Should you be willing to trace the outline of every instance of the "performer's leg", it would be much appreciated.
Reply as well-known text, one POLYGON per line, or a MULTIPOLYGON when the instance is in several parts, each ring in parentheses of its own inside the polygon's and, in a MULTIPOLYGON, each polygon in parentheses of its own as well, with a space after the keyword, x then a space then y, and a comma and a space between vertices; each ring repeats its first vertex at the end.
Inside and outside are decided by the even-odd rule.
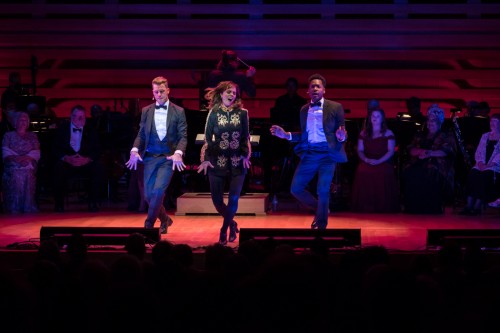
POLYGON ((228 203, 225 215, 224 216, 224 225, 227 230, 227 225, 230 228, 229 241, 232 242, 236 239, 236 235, 239 231, 237 227, 237 223, 233 220, 238 208, 238 203, 245 180, 245 173, 240 175, 236 175, 231 177, 231 181, 228 196, 228 203))
POLYGON ((315 153, 308 152, 305 153, 295 171, 291 186, 291 192, 293 196, 301 202, 305 206, 312 210, 316 210, 318 202, 316 198, 308 191, 306 189, 307 186, 312 179, 316 173, 318 169, 318 159, 315 153))
POLYGON ((227 207, 223 200, 225 181, 226 177, 224 176, 215 175, 209 174, 209 179, 211 196, 214 206, 217 211, 221 216, 225 216, 227 207))
POLYGON ((173 174, 172 165, 172 161, 167 160, 164 156, 154 157, 144 161, 145 165, 144 171, 145 197, 148 204, 148 214, 145 223, 145 227, 152 228, 154 225, 161 212, 166 215, 164 206, 163 205, 163 200, 165 193, 173 174))
POLYGON ((213 204, 216 209, 223 218, 223 224, 220 230, 219 243, 223 245, 227 244, 227 229, 229 225, 225 223, 225 217, 227 209, 227 205, 224 203, 223 199, 225 180, 225 176, 222 176, 209 174, 210 190, 213 204))
POLYGON ((318 177, 317 189, 318 203, 317 207, 315 220, 317 225, 319 229, 323 229, 327 227, 328 221, 328 216, 330 193, 330 187, 333 177, 335 169, 336 163, 332 161, 331 156, 327 156, 323 158, 319 164, 318 177))

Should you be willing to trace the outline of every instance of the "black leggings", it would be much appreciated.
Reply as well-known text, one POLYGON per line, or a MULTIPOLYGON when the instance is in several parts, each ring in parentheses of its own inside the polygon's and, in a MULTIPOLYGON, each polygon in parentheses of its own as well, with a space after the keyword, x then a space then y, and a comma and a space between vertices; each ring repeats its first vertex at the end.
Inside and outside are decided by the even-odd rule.
POLYGON ((228 204, 226 205, 223 200, 225 182, 226 180, 226 176, 213 175, 209 175, 210 190, 213 203, 218 213, 222 215, 223 219, 223 224, 221 230, 222 232, 226 232, 236 213, 238 208, 238 202, 245 178, 245 173, 240 175, 231 175, 230 180, 228 198, 228 204))

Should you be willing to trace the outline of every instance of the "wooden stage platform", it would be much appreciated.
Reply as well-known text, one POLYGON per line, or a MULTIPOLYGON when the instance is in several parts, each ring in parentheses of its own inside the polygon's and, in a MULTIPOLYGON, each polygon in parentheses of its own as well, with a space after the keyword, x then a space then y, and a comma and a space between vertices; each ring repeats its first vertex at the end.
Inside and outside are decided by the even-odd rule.
MULTIPOLYGON (((483 215, 474 217, 462 216, 458 214, 458 210, 448 208, 444 215, 410 215, 402 213, 392 214, 363 214, 344 211, 330 213, 328 229, 359 229, 361 234, 361 247, 380 245, 386 247, 391 255, 392 262, 401 265, 408 265, 414 255, 424 254, 433 256, 438 252, 427 248, 427 234, 429 229, 439 229, 452 230, 463 229, 471 232, 484 230, 494 233, 493 242, 500 240, 500 210, 489 207, 483 215)), ((129 212, 121 205, 105 203, 98 214, 87 212, 85 205, 71 204, 65 213, 51 212, 52 204, 47 204, 40 213, 13 215, 0 214, 0 267, 21 272, 30 267, 36 257, 37 249, 40 242, 40 231, 42 227, 82 227, 91 229, 95 227, 115 227, 120 228, 143 227, 146 213, 129 212)), ((161 235, 161 239, 165 239, 177 244, 187 244, 193 248, 194 265, 199 268, 203 268, 205 263, 205 248, 217 242, 222 220, 218 215, 176 215, 176 211, 168 212, 174 222, 165 235, 161 235)), ((296 203, 290 203, 287 207, 282 200, 280 208, 275 212, 268 211, 266 215, 236 215, 240 228, 264 228, 285 229, 287 233, 292 229, 309 229, 313 216, 309 213, 301 212, 296 203)), ((90 245, 88 253, 88 258, 97 258, 106 262, 112 262, 125 253, 124 245, 90 245)), ((349 248, 344 249, 332 249, 330 253, 332 262, 338 262, 342 256, 349 248)), ((500 247, 488 251, 490 260, 500 263, 500 247)), ((237 250, 239 238, 233 243, 227 244, 237 250)), ((147 256, 150 256, 152 245, 148 245, 147 256)), ((154 226, 159 227, 159 222, 154 226)))
MULTIPOLYGON (((403 213, 391 214, 363 214, 344 211, 330 213, 328 229, 361 229, 361 246, 381 245, 392 251, 421 251, 426 249, 427 229, 500 229, 500 213, 498 209, 488 208, 483 215, 473 217, 460 215, 449 207, 443 215, 411 215, 403 213)), ((45 211, 34 214, 7 215, 0 213, 0 250, 11 248, 14 243, 26 244, 39 242, 41 226, 78 227, 143 227, 145 213, 129 212, 120 207, 102 206, 100 212, 94 213, 87 212, 84 206, 73 205, 64 213, 45 211)), ((160 236, 174 243, 185 243, 197 251, 217 241, 222 220, 218 215, 175 215, 175 211, 170 211, 174 224, 169 228, 168 234, 160 236)), ((290 210, 286 211, 269 212, 265 215, 252 216, 239 215, 235 218, 241 228, 309 228, 313 217, 310 213, 290 210)), ((238 247, 238 240, 228 246, 238 247)))

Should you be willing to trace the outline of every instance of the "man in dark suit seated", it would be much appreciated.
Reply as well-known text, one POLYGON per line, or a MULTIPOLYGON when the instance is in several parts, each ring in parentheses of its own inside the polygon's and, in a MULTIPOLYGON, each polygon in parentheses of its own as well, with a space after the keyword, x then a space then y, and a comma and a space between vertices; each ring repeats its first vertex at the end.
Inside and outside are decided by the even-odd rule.
POLYGON ((103 181, 103 169, 99 162, 100 152, 100 146, 97 132, 91 127, 86 124, 86 111, 84 107, 80 105, 72 107, 70 121, 65 123, 57 129, 53 145, 53 152, 55 160, 53 180, 55 203, 55 211, 60 212, 64 212, 64 197, 66 193, 67 179, 74 177, 83 177, 89 179, 88 196, 88 211, 95 212, 99 210, 98 204, 103 181))

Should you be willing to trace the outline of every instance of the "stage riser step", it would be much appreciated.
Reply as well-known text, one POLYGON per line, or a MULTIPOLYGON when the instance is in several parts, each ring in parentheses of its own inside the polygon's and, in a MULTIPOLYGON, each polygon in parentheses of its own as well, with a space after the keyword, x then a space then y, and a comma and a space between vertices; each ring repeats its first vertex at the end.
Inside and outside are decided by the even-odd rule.
MULTIPOLYGON (((213 204, 210 193, 204 193, 194 192, 192 193, 186 193, 177 198, 177 210, 175 215, 182 215, 197 214, 201 215, 206 214, 218 214, 213 204)), ((246 215, 266 215, 266 210, 268 203, 269 193, 246 193, 239 198, 237 215, 245 214, 246 215)), ((224 196, 224 201, 227 205, 228 197, 227 192, 224 196)))

